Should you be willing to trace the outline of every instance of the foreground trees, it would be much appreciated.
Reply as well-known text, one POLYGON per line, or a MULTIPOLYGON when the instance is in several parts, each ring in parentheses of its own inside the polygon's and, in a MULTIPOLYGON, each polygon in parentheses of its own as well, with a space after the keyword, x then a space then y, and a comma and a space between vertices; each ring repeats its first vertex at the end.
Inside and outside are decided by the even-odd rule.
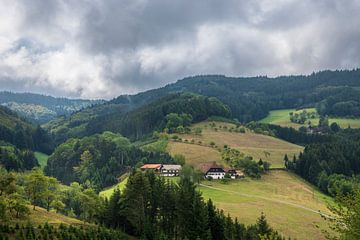
POLYGON ((335 240, 338 239, 355 240, 360 239, 360 187, 354 191, 354 194, 341 195, 337 196, 336 200, 336 204, 329 207, 333 214, 334 214, 334 218, 328 218, 330 224, 330 228, 339 234, 338 236, 334 236, 331 234, 327 233, 327 238, 335 240))
POLYGON ((133 171, 129 178, 126 188, 122 194, 118 189, 114 193, 106 203, 106 206, 102 215, 102 223, 109 227, 122 229, 126 232, 140 237, 146 239, 253 239, 272 239, 283 239, 281 236, 269 227, 264 216, 259 219, 258 223, 252 226, 246 227, 235 219, 235 221, 214 206, 211 200, 206 203, 192 181, 187 175, 182 175, 180 182, 176 184, 170 181, 165 181, 164 178, 158 177, 152 172, 143 173, 139 171, 133 171))

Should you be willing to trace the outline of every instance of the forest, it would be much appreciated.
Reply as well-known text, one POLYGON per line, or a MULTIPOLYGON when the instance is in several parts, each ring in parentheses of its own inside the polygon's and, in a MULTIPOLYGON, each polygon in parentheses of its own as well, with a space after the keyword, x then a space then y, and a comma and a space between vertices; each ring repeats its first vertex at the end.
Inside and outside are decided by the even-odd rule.
POLYGON ((94 135, 80 139, 70 139, 66 142, 60 145, 50 157, 47 165, 45 169, 45 173, 58 179, 67 185, 75 181, 82 184, 86 183, 98 191, 104 188, 117 183, 117 177, 126 172, 132 167, 146 163, 171 163, 174 161, 171 156, 166 153, 144 151, 130 143, 128 139, 120 135, 108 132, 94 135))
POLYGON ((134 131, 128 133, 125 126, 116 126, 120 117, 126 122, 133 118, 140 118, 146 113, 142 110, 136 111, 136 109, 142 109, 146 106, 172 94, 184 92, 199 94, 208 97, 215 97, 230 109, 230 118, 235 119, 242 123, 246 123, 264 118, 273 109, 316 107, 317 111, 322 115, 349 117, 359 117, 359 84, 360 70, 329 71, 316 72, 310 75, 286 76, 271 78, 266 76, 250 77, 228 77, 221 75, 205 75, 188 77, 161 88, 151 90, 132 95, 122 95, 108 102, 84 110, 85 115, 80 111, 58 121, 48 123, 46 128, 59 139, 58 143, 69 137, 81 137, 94 133, 99 126, 101 121, 106 121, 106 130, 115 130, 128 137, 135 138, 149 130, 135 122, 124 124, 134 131))

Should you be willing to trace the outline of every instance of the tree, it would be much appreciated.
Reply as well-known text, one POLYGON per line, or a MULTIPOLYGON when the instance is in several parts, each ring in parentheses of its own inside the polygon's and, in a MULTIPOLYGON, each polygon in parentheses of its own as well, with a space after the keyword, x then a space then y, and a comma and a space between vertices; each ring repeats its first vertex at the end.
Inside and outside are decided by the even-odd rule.
POLYGON ((202 129, 198 127, 196 128, 195 129, 195 135, 201 135, 202 133, 202 129))
POLYGON ((33 205, 33 209, 34 211, 36 205, 41 203, 44 199, 45 193, 47 189, 47 181, 41 169, 37 168, 35 168, 27 175, 25 184, 26 186, 25 190, 29 199, 30 199, 31 203, 33 205))
POLYGON ((174 157, 174 161, 178 164, 182 166, 184 165, 186 161, 185 156, 180 154, 176 154, 174 157))
POLYGON ((265 214, 262 212, 260 217, 258 218, 257 223, 257 227, 259 234, 265 236, 271 233, 272 231, 272 230, 267 222, 265 214))
POLYGON ((270 170, 270 168, 271 164, 269 162, 265 161, 263 163, 263 168, 265 172, 266 170, 266 172, 270 170))
POLYGON ((340 195, 336 197, 336 205, 331 205, 328 207, 334 215, 330 218, 326 218, 330 224, 330 228, 340 234, 339 238, 336 236, 331 236, 331 234, 327 233, 328 239, 346 239, 353 240, 360 239, 360 190, 359 188, 352 194, 344 195, 340 195))
POLYGON ((93 156, 89 150, 86 150, 81 154, 80 159, 81 161, 79 166, 75 167, 74 166, 74 170, 79 176, 79 177, 82 181, 86 181, 90 176, 90 169, 89 169, 92 165, 93 156))
POLYGON ((335 122, 333 122, 330 126, 331 131, 335 132, 336 133, 340 131, 341 129, 339 125, 335 122))
POLYGON ((285 154, 284 159, 285 168, 288 168, 288 165, 289 159, 287 154, 285 154))
MULTIPOLYGON (((44 199, 46 203, 46 208, 48 212, 50 211, 50 207, 51 207, 54 201, 61 202, 60 200, 59 187, 59 183, 57 179, 52 177, 46 177, 46 188, 43 194, 44 194, 44 199)), ((61 204, 57 203, 56 206, 58 206, 61 204)))

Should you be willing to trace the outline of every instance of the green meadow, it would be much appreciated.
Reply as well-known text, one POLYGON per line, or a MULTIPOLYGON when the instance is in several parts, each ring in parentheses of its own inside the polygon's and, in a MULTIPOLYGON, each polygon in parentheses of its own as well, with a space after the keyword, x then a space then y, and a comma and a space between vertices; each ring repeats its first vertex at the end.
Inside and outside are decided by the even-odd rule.
POLYGON ((34 152, 35 156, 39 163, 42 169, 44 169, 44 168, 47 164, 47 163, 49 156, 49 155, 39 152, 35 152, 35 154, 34 152))
MULTIPOLYGON (((301 127, 301 126, 305 126, 307 124, 299 124, 291 122, 289 113, 292 112, 301 112, 302 110, 306 110, 309 112, 314 112, 317 110, 314 108, 308 108, 299 110, 293 109, 288 109, 276 110, 270 111, 269 115, 265 118, 259 121, 262 123, 266 123, 278 125, 286 127, 292 127, 297 129, 301 127)), ((360 128, 360 119, 358 118, 329 118, 329 124, 335 122, 341 126, 339 127, 345 128, 349 127, 354 128, 360 128)), ((319 121, 319 118, 310 119, 312 125, 318 125, 319 121)))

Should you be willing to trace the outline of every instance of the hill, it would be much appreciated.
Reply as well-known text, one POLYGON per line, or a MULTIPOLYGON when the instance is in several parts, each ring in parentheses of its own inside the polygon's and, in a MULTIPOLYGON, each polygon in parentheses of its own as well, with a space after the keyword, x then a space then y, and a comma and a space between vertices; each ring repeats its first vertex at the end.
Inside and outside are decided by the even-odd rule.
POLYGON ((67 117, 62 118, 46 125, 46 128, 57 134, 62 140, 67 136, 76 137, 81 137, 91 134, 85 129, 93 126, 89 122, 100 122, 107 118, 107 124, 115 124, 119 117, 125 113, 144 106, 172 94, 182 92, 190 92, 210 97, 215 97, 229 107, 232 113, 231 117, 236 118, 241 122, 248 122, 265 118, 270 110, 312 107, 317 107, 321 114, 336 116, 360 116, 360 98, 360 69, 348 71, 324 71, 305 76, 285 76, 270 78, 265 76, 255 77, 228 77, 220 75, 209 75, 188 77, 161 88, 155 89, 132 95, 122 95, 104 104, 82 110, 67 117))
POLYGON ((283 159, 285 154, 292 156, 303 150, 303 147, 293 144, 287 142, 273 137, 260 134, 256 134, 247 129, 246 128, 245 133, 235 132, 237 125, 230 123, 205 121, 197 124, 192 125, 192 129, 200 128, 202 131, 201 135, 193 134, 181 134, 182 141, 170 141, 168 145, 168 150, 172 155, 181 154, 185 156, 187 163, 195 166, 201 162, 221 161, 221 154, 220 150, 224 148, 225 145, 231 148, 237 149, 241 152, 252 157, 256 160, 262 159, 269 162, 273 168, 283 168, 284 166, 283 159), (215 144, 213 147, 209 144, 212 142, 215 144))
POLYGON ((199 188, 202 193, 204 198, 211 198, 217 206, 233 217, 237 217, 240 222, 249 223, 254 222, 261 212, 264 212, 274 228, 286 236, 298 239, 313 239, 325 239, 321 231, 328 228, 325 222, 318 212, 325 214, 330 214, 326 207, 328 202, 331 203, 332 199, 317 191, 314 187, 295 175, 288 172, 280 171, 271 171, 259 180, 253 180, 248 178, 238 181, 232 181, 228 184, 223 184, 218 181, 203 181, 199 188))
POLYGON ((44 152, 51 152, 53 147, 52 145, 52 141, 46 132, 42 128, 33 126, 23 118, 19 117, 16 113, 5 107, 0 106, 0 141, 6 142, 11 144, 15 146, 20 149, 27 149, 38 150, 44 152))
POLYGON ((29 222, 34 226, 43 225, 41 224, 47 223, 49 224, 58 226, 62 223, 63 224, 75 226, 80 226, 89 225, 89 223, 86 223, 80 220, 59 214, 54 212, 49 211, 51 212, 46 211, 46 209, 40 207, 36 207, 34 211, 32 207, 29 207, 30 213, 28 217, 21 219, 16 219, 12 220, 13 225, 14 224, 18 223, 20 225, 25 225, 29 222))
MULTIPOLYGON (((192 122, 199 122, 213 115, 229 117, 230 113, 229 108, 215 98, 211 98, 201 95, 186 93, 171 94, 143 106, 127 112, 121 111, 114 111, 113 113, 105 115, 97 114, 97 116, 85 114, 89 111, 80 112, 70 117, 69 119, 78 118, 78 121, 71 124, 66 120, 60 124, 51 123, 46 126, 56 136, 56 142, 72 137, 78 137, 100 133, 104 131, 110 131, 121 134, 133 140, 139 139, 149 135, 155 130, 161 130, 165 127, 166 121, 166 116, 171 113, 186 114, 190 114, 192 122), (79 115, 84 112, 83 118, 79 115)), ((99 107, 94 109, 100 109, 100 105, 99 107)))
MULTIPOLYGON (((288 109, 276 110, 270 111, 268 116, 260 121, 262 123, 267 123, 281 126, 286 127, 292 127, 297 129, 303 126, 307 125, 307 123, 302 124, 294 123, 290 121, 290 115, 288 115, 292 112, 294 113, 298 112, 298 113, 304 110, 308 112, 316 112, 316 108, 305 108, 307 109, 302 109, 298 110, 294 109, 288 109)), ((329 120, 329 124, 336 122, 340 127, 345 128, 349 127, 354 128, 360 128, 360 118, 346 118, 334 117, 330 117, 329 120)), ((310 119, 312 124, 317 126, 319 122, 319 118, 318 115, 315 119, 310 119)))
POLYGON ((103 100, 85 100, 79 99, 57 98, 38 94, 30 93, 22 93, 4 92, 0 92, 0 104, 9 108, 20 115, 33 122, 40 123, 44 123, 49 121, 61 115, 65 115, 67 116, 76 111, 78 111, 84 108, 104 102, 103 100))

